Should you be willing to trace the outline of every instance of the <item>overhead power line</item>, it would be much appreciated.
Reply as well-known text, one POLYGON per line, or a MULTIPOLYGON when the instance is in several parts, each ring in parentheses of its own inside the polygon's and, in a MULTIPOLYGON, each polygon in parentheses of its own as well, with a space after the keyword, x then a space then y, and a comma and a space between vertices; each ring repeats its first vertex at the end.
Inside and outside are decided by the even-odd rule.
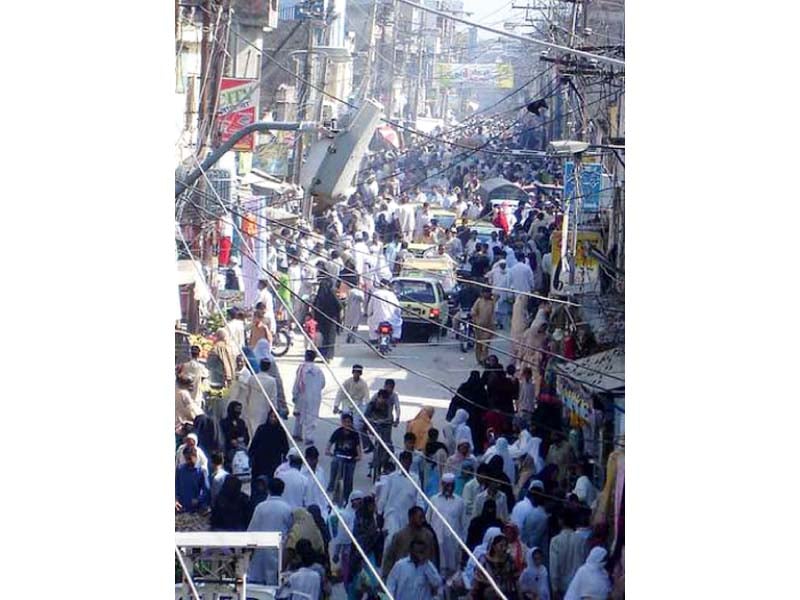
POLYGON ((418 4, 409 0, 396 0, 402 3, 417 9, 437 15, 441 17, 482 29, 529 44, 534 44, 546 47, 564 53, 571 54, 594 60, 624 67, 625 63, 621 60, 564 46, 543 40, 514 34, 507 31, 491 27, 453 15, 454 14, 441 11, 418 4))

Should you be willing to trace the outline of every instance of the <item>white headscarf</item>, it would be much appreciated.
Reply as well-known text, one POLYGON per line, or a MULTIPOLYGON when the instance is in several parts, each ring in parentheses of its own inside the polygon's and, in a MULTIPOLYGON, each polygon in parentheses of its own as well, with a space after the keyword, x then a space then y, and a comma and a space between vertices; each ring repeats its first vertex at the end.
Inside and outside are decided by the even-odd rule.
MULTIPOLYGON (((485 531, 482 543, 472 550, 476 560, 481 560, 488 552, 493 542, 496 537, 502 535, 501 529, 497 527, 491 527, 485 531)), ((475 570, 477 568, 475 560, 471 558, 468 562, 463 574, 463 578, 465 585, 469 590, 472 586, 475 570)))
POLYGON ((453 439, 456 440, 456 449, 460 441, 464 440, 468 441, 470 446, 470 452, 474 451, 472 439, 472 433, 470 427, 466 423, 469 417, 469 413, 464 409, 458 409, 450 423, 453 429, 453 439))
POLYGON ((515 481, 515 472, 514 463, 510 453, 508 440, 503 437, 499 437, 495 443, 485 454, 482 462, 487 463, 495 456, 500 456, 503 460, 503 471, 509 479, 510 483, 515 481))
POLYGON ((518 441, 510 447, 511 456, 514 458, 521 458, 527 455, 531 457, 534 462, 536 473, 539 473, 545 466, 544 460, 540 457, 540 447, 542 443, 541 438, 533 437, 527 430, 523 430, 520 434, 518 441))
POLYGON ((604 568, 607 555, 607 551, 601 547, 596 547, 591 550, 584 564, 576 572, 567 590, 564 600, 581 600, 587 598, 594 600, 607 600, 611 587, 608 575, 604 568))

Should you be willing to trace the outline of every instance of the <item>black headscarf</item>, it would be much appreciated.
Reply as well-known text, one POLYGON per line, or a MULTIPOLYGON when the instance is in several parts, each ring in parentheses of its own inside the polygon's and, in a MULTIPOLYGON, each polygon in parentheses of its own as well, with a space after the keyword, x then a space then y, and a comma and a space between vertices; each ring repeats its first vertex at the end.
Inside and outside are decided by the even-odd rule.
POLYGON ((264 475, 256 477, 252 480, 251 488, 250 507, 251 512, 254 511, 257 505, 267 499, 269 494, 268 487, 268 477, 264 475))
POLYGON ((271 409, 266 421, 258 427, 250 444, 248 453, 250 458, 252 476, 256 477, 264 475, 271 477, 276 469, 281 463, 288 452, 289 443, 285 432, 278 422, 271 423, 269 417, 274 413, 271 409))
POLYGON ((233 475, 228 475, 225 479, 221 489, 212 507, 211 520, 211 529, 218 531, 245 531, 248 527, 252 512, 250 506, 250 498, 241 491, 241 481, 233 475))
POLYGON ((502 529, 502 524, 496 515, 496 500, 492 498, 488 498, 484 503, 482 512, 472 519, 469 525, 466 543, 469 548, 474 548, 481 543, 485 531, 490 527, 497 527, 502 529))
POLYGON ((512 484, 508 477, 503 470, 503 459, 500 455, 495 455, 489 460, 488 465, 490 470, 488 477, 495 481, 498 491, 505 493, 507 504, 509 514, 512 512, 515 501, 512 484))
POLYGON ((451 402, 446 418, 451 421, 457 410, 462 408, 467 411, 469 417, 467 423, 472 433, 473 448, 482 448, 485 437, 486 425, 482 418, 488 406, 487 394, 478 371, 472 370, 468 380, 461 384, 451 402))
POLYGON ((193 425, 193 431, 198 437, 198 445, 209 458, 214 453, 224 451, 224 445, 220 427, 216 419, 204 414, 195 417, 193 425))
POLYGON ((234 409, 237 405, 241 408, 242 404, 236 401, 231 401, 227 407, 227 415, 220 423, 220 429, 225 441, 225 452, 226 458, 233 451, 233 439, 243 438, 245 444, 249 444, 250 438, 245 422, 240 418, 236 418, 233 414, 234 409))
POLYGON ((317 314, 317 320, 320 326, 324 323, 331 323, 330 319, 339 320, 340 316, 341 304, 333 292, 331 278, 325 278, 321 280, 316 298, 314 303, 314 307, 317 314), (319 313, 327 314, 327 319, 319 313))

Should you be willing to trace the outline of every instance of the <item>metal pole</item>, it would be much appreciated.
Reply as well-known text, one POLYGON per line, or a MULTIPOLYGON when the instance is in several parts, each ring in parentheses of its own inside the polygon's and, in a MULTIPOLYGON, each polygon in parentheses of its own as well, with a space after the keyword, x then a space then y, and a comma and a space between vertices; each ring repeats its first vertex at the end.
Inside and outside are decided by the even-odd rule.
MULTIPOLYGON (((377 9, 378 0, 373 0, 370 13, 369 42, 367 54, 367 62, 365 70, 364 79, 366 80, 364 88, 364 97, 367 98, 372 96, 373 87, 372 86, 373 63, 375 50, 374 43, 377 9)), ((385 25, 382 29, 382 32, 385 28, 385 25)))
POLYGON ((420 101, 422 97, 423 63, 424 35, 424 14, 420 12, 420 17, 418 33, 417 48, 418 52, 417 63, 417 79, 415 89, 415 101, 413 113, 415 124, 419 116, 420 101))
MULTIPOLYGON (((311 57, 314 46, 314 33, 313 22, 310 18, 307 22, 307 39, 306 58, 304 66, 304 81, 299 101, 299 105, 298 120, 304 121, 308 113, 307 108, 311 94, 311 88, 310 84, 312 66, 311 57)), ((300 166, 302 158, 303 146, 303 135, 298 135, 295 141, 293 156, 292 179, 294 183, 299 183, 300 175, 300 166)))
POLYGON ((307 131, 315 129, 319 126, 315 123, 303 122, 256 122, 243 128, 231 136, 231 138, 221 145, 215 150, 201 163, 200 167, 194 170, 182 181, 176 182, 175 193, 176 198, 197 180, 198 180, 202 173, 210 168, 242 138, 251 133, 256 132, 273 130, 278 131, 307 131))
POLYGON ((394 109, 394 83, 396 71, 397 37, 399 30, 399 20, 397 12, 397 0, 393 0, 392 7, 392 38, 391 61, 391 68, 389 78, 388 101, 387 116, 392 117, 394 109))

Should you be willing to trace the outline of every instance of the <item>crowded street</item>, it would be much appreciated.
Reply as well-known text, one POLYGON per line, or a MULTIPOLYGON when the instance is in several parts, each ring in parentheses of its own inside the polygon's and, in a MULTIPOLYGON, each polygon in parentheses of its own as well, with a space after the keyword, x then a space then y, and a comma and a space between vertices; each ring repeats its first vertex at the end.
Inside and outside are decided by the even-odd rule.
MULTIPOLYGON (((624 60, 617 54, 576 53, 579 76, 574 80, 546 61, 522 77, 523 63, 451 65, 443 82, 420 74, 412 98, 366 64, 361 97, 351 102, 309 84, 321 103, 336 100, 338 117, 309 126, 302 105, 294 122, 274 111, 248 129, 235 126, 234 114, 256 108, 254 82, 224 78, 218 102, 244 97, 219 116, 221 133, 176 172, 176 236, 179 313, 175 330, 175 476, 176 598, 232 593, 248 599, 369 600, 599 600, 624 598, 624 111, 624 60), (270 162, 241 145, 247 131, 295 132, 282 150, 271 149, 270 162), (603 66, 600 89, 587 87, 599 61, 603 66), (473 92, 450 79, 482 77, 473 92)), ((402 0, 403 10, 422 23, 438 10, 402 0)), ((428 50, 418 40, 417 56, 424 67, 428 50)), ((452 39, 453 29, 442 27, 441 40, 452 39)), ((332 36, 337 19, 322 28, 332 36)))

